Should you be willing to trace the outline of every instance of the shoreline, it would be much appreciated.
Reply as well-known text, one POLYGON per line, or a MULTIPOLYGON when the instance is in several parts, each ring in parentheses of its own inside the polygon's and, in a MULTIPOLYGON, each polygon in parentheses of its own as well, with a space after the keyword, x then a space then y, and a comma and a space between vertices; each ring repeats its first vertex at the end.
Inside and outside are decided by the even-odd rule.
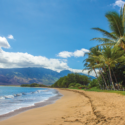
POLYGON ((0 121, 3 121, 15 116, 26 111, 36 108, 42 107, 55 103, 55 101, 56 101, 62 97, 63 96, 60 92, 59 94, 59 91, 55 89, 57 94, 56 96, 52 97, 51 97, 43 102, 38 102, 36 103, 32 106, 31 106, 20 108, 6 114, 0 115, 0 121))
POLYGON ((102 93, 85 91, 82 90, 56 89, 57 90, 63 95, 61 99, 59 99, 54 103, 50 105, 45 105, 47 106, 32 109, 21 113, 6 120, 0 122, 0 125, 98 125, 125 125, 125 105, 124 107, 125 100, 125 96, 119 95, 119 94, 100 92, 102 93))

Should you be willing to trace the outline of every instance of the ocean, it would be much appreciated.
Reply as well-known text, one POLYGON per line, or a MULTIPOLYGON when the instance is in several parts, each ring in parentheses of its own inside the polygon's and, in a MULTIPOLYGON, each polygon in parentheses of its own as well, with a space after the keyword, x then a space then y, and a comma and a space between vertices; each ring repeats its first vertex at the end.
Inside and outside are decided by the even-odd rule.
POLYGON ((24 87, 20 87, 0 86, 0 115, 3 115, 14 111, 21 108, 27 107, 34 106, 36 102, 37 103, 44 102, 48 100, 52 97, 56 96, 58 93, 55 89, 43 88, 36 88, 24 87))

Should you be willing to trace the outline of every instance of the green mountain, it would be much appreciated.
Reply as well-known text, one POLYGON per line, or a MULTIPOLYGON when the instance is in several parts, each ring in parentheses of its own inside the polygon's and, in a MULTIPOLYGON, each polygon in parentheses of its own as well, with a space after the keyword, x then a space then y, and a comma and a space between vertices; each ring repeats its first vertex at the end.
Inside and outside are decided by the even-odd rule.
POLYGON ((49 69, 41 68, 13 68, 11 69, 0 69, 0 85, 15 85, 28 84, 35 83, 47 85, 51 85, 61 77, 65 76, 70 73, 72 72, 68 70, 61 71, 60 73, 59 73, 55 71, 49 69))

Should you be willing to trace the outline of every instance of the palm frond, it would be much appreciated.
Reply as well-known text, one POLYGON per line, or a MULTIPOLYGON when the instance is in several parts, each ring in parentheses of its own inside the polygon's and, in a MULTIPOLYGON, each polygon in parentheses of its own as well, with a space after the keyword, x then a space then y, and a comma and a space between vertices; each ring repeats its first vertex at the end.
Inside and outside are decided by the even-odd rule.
POLYGON ((101 42, 106 43, 109 42, 107 43, 111 42, 109 43, 115 43, 115 40, 113 40, 106 38, 94 38, 90 40, 95 40, 101 42))
POLYGON ((118 38, 116 37, 111 33, 110 33, 107 31, 100 28, 91 28, 100 32, 105 36, 109 38, 117 40, 116 39, 118 38))
POLYGON ((117 37, 119 37, 123 36, 124 32, 124 29, 122 23, 123 25, 122 17, 116 12, 107 12, 109 13, 105 13, 107 14, 105 15, 108 20, 110 29, 112 30, 110 31, 113 31, 117 37))
POLYGON ((111 46, 111 47, 115 45, 117 43, 106 43, 98 45, 99 46, 111 46))

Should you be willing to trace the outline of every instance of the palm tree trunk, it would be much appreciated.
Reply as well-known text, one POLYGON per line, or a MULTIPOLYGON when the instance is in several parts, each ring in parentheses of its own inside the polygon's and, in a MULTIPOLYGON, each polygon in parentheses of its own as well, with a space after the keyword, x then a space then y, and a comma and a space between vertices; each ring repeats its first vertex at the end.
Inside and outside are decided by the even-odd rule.
POLYGON ((110 79, 114 89, 115 91, 115 87, 112 79, 110 66, 108 66, 109 69, 110 79))
POLYGON ((96 75, 96 77, 98 81, 100 87, 101 89, 101 85, 96 72, 94 68, 93 69, 96 75))
POLYGON ((112 68, 112 71, 115 78, 115 80, 118 85, 118 91, 119 89, 119 85, 115 74, 113 70, 112 68))
POLYGON ((101 70, 99 70, 104 80, 104 82, 107 90, 107 84, 104 76, 101 70))
POLYGON ((106 73, 107 71, 106 67, 104 66, 105 71, 106 75, 106 79, 110 86, 110 80, 109 82, 110 78, 110 75, 106 73))

